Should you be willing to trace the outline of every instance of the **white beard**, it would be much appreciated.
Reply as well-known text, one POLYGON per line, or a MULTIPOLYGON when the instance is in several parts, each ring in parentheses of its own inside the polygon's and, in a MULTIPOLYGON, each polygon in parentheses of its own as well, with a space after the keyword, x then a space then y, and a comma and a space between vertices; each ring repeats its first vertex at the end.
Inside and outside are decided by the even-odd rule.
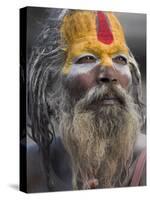
POLYGON ((125 95, 126 109, 123 108, 117 104, 116 105, 97 107, 97 110, 85 110, 85 108, 88 104, 87 99, 91 102, 90 97, 94 94, 90 91, 84 100, 79 101, 75 106, 73 116, 69 113, 62 112, 62 120, 60 126, 60 130, 63 142, 65 147, 69 154, 71 158, 72 163, 73 181, 73 187, 76 189, 86 189, 90 187, 88 184, 90 179, 97 179, 97 187, 112 187, 120 181, 122 172, 129 167, 130 162, 137 133, 139 129, 138 122, 138 116, 134 107, 133 103, 131 99, 128 95, 123 94, 121 95, 125 95))

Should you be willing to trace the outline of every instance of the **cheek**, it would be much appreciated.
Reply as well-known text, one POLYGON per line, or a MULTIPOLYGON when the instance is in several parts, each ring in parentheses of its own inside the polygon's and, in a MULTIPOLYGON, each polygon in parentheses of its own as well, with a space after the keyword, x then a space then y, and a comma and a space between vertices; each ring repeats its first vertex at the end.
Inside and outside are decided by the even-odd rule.
POLYGON ((89 63, 91 64, 79 65, 73 65, 70 71, 70 72, 67 77, 70 83, 73 87, 71 88, 77 89, 75 88, 80 88, 82 90, 87 90, 94 86, 96 83, 95 78, 96 80, 97 69, 98 71, 97 63, 89 63))
POLYGON ((83 74, 77 75, 74 79, 74 81, 78 87, 79 87, 85 91, 89 90, 90 89, 95 85, 96 85, 95 78, 95 74, 92 73, 92 71, 85 74, 83 74))
POLYGON ((86 71, 86 73, 84 70, 84 73, 78 73, 72 74, 74 73, 69 73, 67 77, 67 86, 71 92, 73 94, 78 95, 88 91, 90 89, 94 86, 96 85, 96 76, 98 68, 95 66, 96 67, 92 67, 91 69, 86 71))
POLYGON ((132 83, 132 78, 130 70, 128 66, 127 65, 125 66, 115 66, 116 71, 117 75, 117 78, 123 88, 128 89, 132 83))

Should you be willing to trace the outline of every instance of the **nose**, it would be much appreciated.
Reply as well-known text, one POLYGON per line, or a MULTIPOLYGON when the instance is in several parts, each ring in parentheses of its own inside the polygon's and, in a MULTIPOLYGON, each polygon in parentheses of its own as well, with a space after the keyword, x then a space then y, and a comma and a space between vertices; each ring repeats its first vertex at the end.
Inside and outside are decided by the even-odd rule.
POLYGON ((98 68, 100 69, 97 77, 97 82, 98 84, 109 83, 116 83, 118 82, 117 75, 114 69, 112 68, 114 67, 110 67, 105 66, 98 68))

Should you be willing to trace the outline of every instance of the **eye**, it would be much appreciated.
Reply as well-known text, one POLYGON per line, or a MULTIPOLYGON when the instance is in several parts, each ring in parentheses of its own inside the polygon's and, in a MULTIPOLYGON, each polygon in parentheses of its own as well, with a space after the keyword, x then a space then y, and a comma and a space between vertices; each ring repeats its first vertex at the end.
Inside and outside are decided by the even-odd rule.
POLYGON ((125 65, 127 64, 127 58, 121 55, 119 55, 117 56, 112 59, 113 61, 114 62, 118 64, 125 65))
POLYGON ((86 63, 84 64, 88 63, 92 63, 96 62, 97 59, 93 56, 91 55, 88 55, 84 56, 78 59, 75 63, 76 64, 83 64, 86 63))

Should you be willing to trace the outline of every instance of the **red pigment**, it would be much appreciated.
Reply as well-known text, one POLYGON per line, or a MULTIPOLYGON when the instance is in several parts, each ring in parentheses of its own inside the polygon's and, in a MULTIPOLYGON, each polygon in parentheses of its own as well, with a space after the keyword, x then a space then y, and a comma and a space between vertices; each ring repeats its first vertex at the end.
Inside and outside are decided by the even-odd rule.
POLYGON ((108 23, 107 20, 106 16, 105 15, 102 11, 98 11, 100 12, 97 12, 98 22, 99 23, 98 26, 98 31, 97 36, 99 41, 106 44, 111 44, 113 41, 113 36, 108 23))

